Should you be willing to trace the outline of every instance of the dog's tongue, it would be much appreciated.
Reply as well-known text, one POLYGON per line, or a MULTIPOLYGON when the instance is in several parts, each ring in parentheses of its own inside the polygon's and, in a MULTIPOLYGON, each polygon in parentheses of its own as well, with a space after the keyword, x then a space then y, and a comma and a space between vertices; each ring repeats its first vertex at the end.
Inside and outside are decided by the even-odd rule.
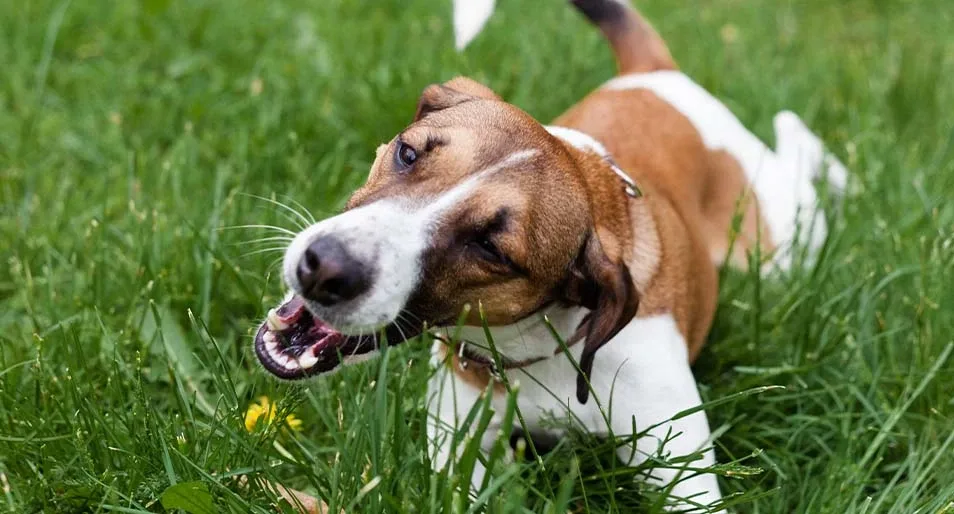
MULTIPOLYGON (((283 322, 292 323, 298 319, 305 308, 304 301, 300 296, 295 295, 291 299, 279 306, 276 310, 276 314, 283 322)), ((269 316, 270 320, 273 316, 269 316)))

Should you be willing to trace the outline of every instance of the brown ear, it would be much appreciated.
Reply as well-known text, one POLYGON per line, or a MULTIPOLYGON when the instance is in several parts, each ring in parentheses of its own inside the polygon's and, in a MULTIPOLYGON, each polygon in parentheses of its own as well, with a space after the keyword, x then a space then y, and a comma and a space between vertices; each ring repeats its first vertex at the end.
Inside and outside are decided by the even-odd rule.
POLYGON ((639 303, 638 293, 627 266, 619 259, 614 259, 606 254, 595 231, 589 237, 576 263, 571 271, 570 279, 565 290, 568 301, 585 307, 591 311, 584 319, 570 340, 572 342, 584 338, 584 345, 579 364, 580 370, 577 381, 577 397, 580 402, 585 404, 588 398, 589 390, 587 382, 591 374, 595 353, 635 317, 639 303))
POLYGON ((500 99, 490 88, 466 77, 457 77, 446 82, 442 85, 433 84, 425 88, 420 98, 414 120, 417 121, 430 113, 451 107, 467 101, 478 99, 487 99, 496 100, 500 99))

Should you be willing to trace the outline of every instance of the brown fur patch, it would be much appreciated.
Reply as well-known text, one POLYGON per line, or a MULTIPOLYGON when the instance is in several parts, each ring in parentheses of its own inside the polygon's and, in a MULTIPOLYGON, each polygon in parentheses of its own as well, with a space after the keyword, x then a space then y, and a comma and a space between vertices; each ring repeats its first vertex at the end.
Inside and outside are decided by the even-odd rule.
POLYGON ((748 265, 748 258, 758 247, 763 261, 767 261, 775 249, 769 229, 759 215, 758 199, 751 190, 743 169, 734 157, 721 149, 709 153, 709 162, 712 170, 705 185, 702 234, 706 237, 712 261, 718 264, 727 263, 739 269, 745 269, 748 265), (733 227, 737 221, 738 228, 726 233, 727 227, 733 227))

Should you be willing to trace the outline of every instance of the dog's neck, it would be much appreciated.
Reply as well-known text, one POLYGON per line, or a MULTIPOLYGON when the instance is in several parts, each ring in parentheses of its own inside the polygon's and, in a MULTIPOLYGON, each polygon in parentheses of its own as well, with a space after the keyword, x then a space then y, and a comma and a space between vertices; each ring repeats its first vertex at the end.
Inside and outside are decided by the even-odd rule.
POLYGON ((489 367, 496 364, 495 350, 504 369, 519 367, 559 354, 562 350, 562 346, 553 335, 553 331, 560 335, 564 342, 569 345, 574 343, 570 338, 589 311, 583 307, 553 304, 513 324, 488 327, 492 338, 493 350, 482 327, 471 326, 437 328, 437 336, 444 341, 454 343, 452 350, 457 353, 460 362, 472 361, 475 366, 489 367))

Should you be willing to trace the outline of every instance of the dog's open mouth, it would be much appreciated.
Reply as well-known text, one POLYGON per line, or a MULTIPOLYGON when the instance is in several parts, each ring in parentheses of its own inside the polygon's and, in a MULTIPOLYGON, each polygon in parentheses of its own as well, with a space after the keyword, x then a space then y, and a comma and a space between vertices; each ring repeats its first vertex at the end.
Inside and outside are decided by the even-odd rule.
POLYGON ((397 329, 396 325, 384 328, 384 341, 377 333, 358 336, 342 334, 311 314, 301 297, 296 295, 270 312, 256 333, 254 344, 256 356, 267 371, 280 378, 288 380, 296 380, 331 371, 350 360, 358 360, 376 352, 381 345, 396 345, 413 336, 397 329))

